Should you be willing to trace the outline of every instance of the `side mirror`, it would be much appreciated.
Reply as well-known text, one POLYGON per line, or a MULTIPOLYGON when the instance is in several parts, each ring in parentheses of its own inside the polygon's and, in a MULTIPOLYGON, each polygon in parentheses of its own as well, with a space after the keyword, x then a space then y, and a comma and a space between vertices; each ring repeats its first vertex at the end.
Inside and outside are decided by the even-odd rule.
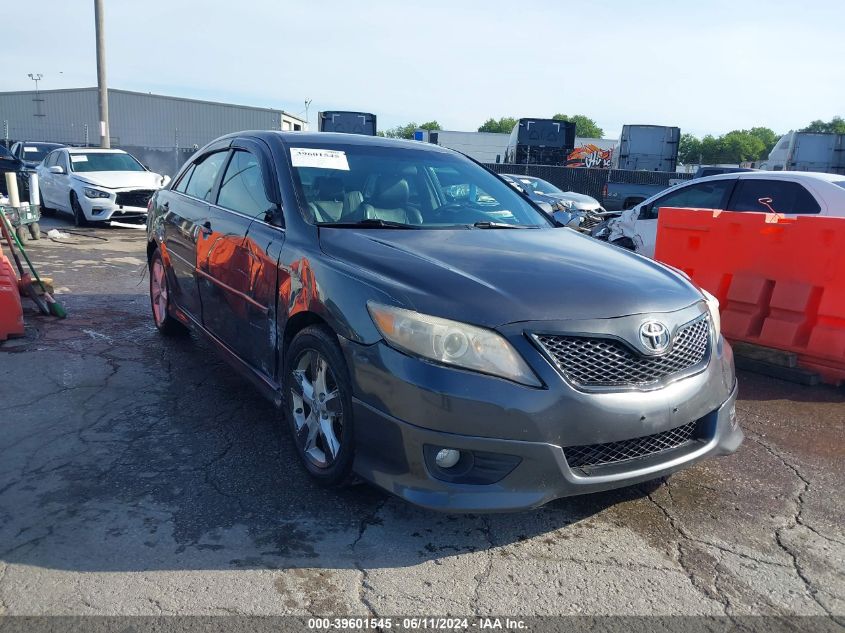
POLYGON ((577 230, 579 229, 583 218, 580 213, 574 213, 567 211, 557 211, 552 214, 552 218, 555 223, 556 224, 561 227, 568 227, 577 230))
POLYGON ((65 172, 64 168, 63 167, 58 165, 54 165, 54 166, 49 167, 49 172, 55 174, 64 174, 65 172))

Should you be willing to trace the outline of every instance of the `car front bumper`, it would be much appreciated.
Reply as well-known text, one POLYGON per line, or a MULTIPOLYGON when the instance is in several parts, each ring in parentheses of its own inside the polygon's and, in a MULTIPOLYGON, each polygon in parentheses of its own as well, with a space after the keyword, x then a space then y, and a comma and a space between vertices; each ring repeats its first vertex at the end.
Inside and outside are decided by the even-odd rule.
POLYGON ((731 454, 745 438, 736 420, 735 403, 737 392, 731 348, 722 340, 714 346, 706 370, 651 392, 576 393, 550 365, 537 372, 548 388, 536 389, 487 376, 439 366, 399 353, 381 342, 369 346, 341 340, 352 380, 356 446, 355 471, 366 480, 417 505, 448 512, 516 511, 537 507, 557 498, 623 487, 662 477, 710 456, 731 454), (567 461, 568 450, 589 445, 612 444, 668 432, 694 424, 695 436, 681 445, 612 464, 588 467, 571 467, 567 461), (467 477, 452 477, 434 464, 433 455, 441 448, 457 449, 471 461, 467 477))
POLYGON ((119 205, 116 201, 116 194, 130 192, 134 189, 122 189, 112 192, 110 198, 90 198, 84 195, 83 191, 77 192, 77 198, 88 221, 95 222, 118 221, 137 221, 146 219, 148 212, 146 206, 119 205))

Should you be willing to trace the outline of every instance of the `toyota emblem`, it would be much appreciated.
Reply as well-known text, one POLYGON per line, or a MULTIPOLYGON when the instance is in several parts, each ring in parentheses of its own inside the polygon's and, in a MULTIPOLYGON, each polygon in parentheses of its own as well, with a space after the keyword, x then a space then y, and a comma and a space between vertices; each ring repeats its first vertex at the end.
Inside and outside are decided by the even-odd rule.
POLYGON ((650 352, 657 354, 663 352, 669 347, 670 341, 670 334, 668 328, 662 323, 655 321, 647 321, 640 326, 639 334, 642 345, 650 352))

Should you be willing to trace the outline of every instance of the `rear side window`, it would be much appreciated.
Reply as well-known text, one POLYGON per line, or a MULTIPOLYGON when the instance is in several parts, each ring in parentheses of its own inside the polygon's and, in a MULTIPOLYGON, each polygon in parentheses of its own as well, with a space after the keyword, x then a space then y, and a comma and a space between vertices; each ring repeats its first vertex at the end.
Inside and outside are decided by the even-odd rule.
POLYGON ((193 171, 187 183, 184 193, 194 197, 210 201, 212 198, 214 184, 227 155, 227 151, 222 151, 209 155, 194 166, 193 171))
POLYGON ((237 211, 253 217, 261 215, 271 209, 273 205, 266 197, 263 178, 258 160, 254 155, 246 151, 236 151, 228 165, 221 184, 217 204, 223 207, 237 211))
POLYGON ((738 182, 728 208, 733 211, 775 212, 785 214, 818 214, 821 210, 819 205, 807 189, 797 182, 778 180, 756 179, 745 179, 738 182))
POLYGON ((659 208, 664 207, 696 208, 709 209, 724 209, 728 194, 735 181, 731 178, 693 184, 678 189, 658 199, 651 204, 642 219, 653 219, 657 218, 659 208))

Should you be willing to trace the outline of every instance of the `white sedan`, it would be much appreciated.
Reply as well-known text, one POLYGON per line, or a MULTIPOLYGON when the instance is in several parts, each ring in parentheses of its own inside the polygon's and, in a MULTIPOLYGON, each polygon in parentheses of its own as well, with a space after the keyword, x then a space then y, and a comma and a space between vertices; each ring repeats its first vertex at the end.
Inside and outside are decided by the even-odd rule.
POLYGON ((609 230, 608 241, 634 250, 649 257, 654 256, 657 233, 657 220, 659 208, 674 207, 779 213, 787 216, 812 215, 845 217, 845 175, 812 172, 756 171, 724 174, 696 179, 679 184, 649 198, 606 223, 609 230))
POLYGON ((126 151, 112 149, 70 148, 65 147, 51 151, 37 167, 42 208, 59 210, 72 214, 76 225, 81 226, 91 222, 100 222, 144 219, 147 213, 147 204, 154 192, 169 182, 170 178, 150 171, 126 151))

